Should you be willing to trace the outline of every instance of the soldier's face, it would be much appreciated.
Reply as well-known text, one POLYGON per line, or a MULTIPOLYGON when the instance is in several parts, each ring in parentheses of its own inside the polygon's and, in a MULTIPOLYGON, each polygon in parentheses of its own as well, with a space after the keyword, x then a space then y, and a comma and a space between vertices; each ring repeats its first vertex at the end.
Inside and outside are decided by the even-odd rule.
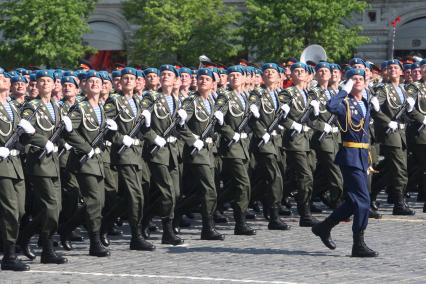
POLYGON ((331 82, 333 83, 337 83, 335 82, 339 83, 341 80, 341 71, 337 69, 333 69, 331 76, 331 82))
POLYGON ((29 95, 31 98, 35 98, 37 97, 39 93, 37 87, 37 82, 35 81, 31 81, 28 85, 28 91, 29 95))
POLYGON ((220 74, 220 84, 221 86, 225 86, 227 83, 228 78, 227 74, 220 74))
POLYGON ((368 68, 363 69, 365 70, 365 80, 368 81, 371 79, 372 73, 370 69, 368 68))
POLYGON ((120 84, 123 91, 126 92, 133 91, 136 85, 136 76, 131 74, 126 74, 122 76, 120 80, 120 84))
POLYGON ((307 73, 304 68, 296 68, 292 71, 291 75, 293 82, 296 84, 304 82, 307 80, 307 73))
POLYGON ((243 75, 241 73, 237 72, 233 72, 229 74, 228 77, 230 85, 232 88, 236 88, 242 86, 243 82, 243 75))
POLYGON ((150 74, 146 75, 146 83, 149 87, 153 87, 158 85, 159 83, 159 76, 155 73, 148 73, 150 74))
POLYGON ((95 94, 100 94, 102 86, 102 79, 101 79, 97 77, 90 77, 86 82, 86 89, 88 93, 95 94))
POLYGON ((358 69, 360 69, 364 70, 365 69, 365 65, 363 64, 354 64, 353 63, 352 68, 358 69))
POLYGON ((61 80, 60 79, 56 79, 55 82, 55 84, 54 91, 59 93, 59 92, 63 91, 62 90, 61 80))
POLYGON ((180 88, 182 84, 181 79, 178 77, 177 77, 174 83, 173 88, 174 90, 178 91, 180 88))
POLYGON ((202 75, 198 77, 197 82, 198 90, 206 92, 212 90, 213 84, 213 80, 210 76, 204 75, 202 75))
POLYGON ((76 85, 72 83, 66 82, 62 85, 62 91, 65 97, 68 98, 75 97, 77 94, 78 90, 76 85))
POLYGON ((321 68, 317 71, 316 76, 317 80, 320 82, 330 81, 331 75, 330 69, 326 68, 321 68))
POLYGON ((187 73, 183 73, 180 75, 182 86, 183 87, 185 88, 190 86, 191 82, 191 75, 187 73))
POLYGON ((426 69, 426 66, 424 65, 420 68, 416 68, 412 70, 411 69, 411 74, 410 74, 413 81, 417 81, 421 79, 422 77, 425 78, 426 78, 426 74, 424 74, 426 71, 426 70, 424 71, 422 70, 426 69))
POLYGON ((176 78, 175 72, 166 70, 162 72, 161 71, 160 78, 160 82, 162 86, 167 87, 171 87, 175 84, 176 78))
POLYGON ((357 75, 353 75, 351 79, 354 81, 353 90, 360 92, 364 90, 365 88, 365 80, 363 76, 357 75))
POLYGON ((278 71, 274 69, 269 68, 265 70, 264 69, 263 75, 263 79, 265 83, 265 84, 269 85, 277 82, 279 77, 278 71))
POLYGON ((37 87, 40 95, 46 95, 51 94, 52 91, 54 87, 54 81, 52 78, 48 77, 42 77, 37 79, 37 87))
POLYGON ((145 83, 145 78, 143 77, 138 77, 136 80, 136 84, 135 91, 138 92, 144 89, 145 87, 146 81, 145 83))
POLYGON ((101 94, 104 95, 109 94, 111 92, 112 88, 112 82, 108 80, 104 80, 102 85, 102 89, 101 94))
POLYGON ((113 80, 113 85, 115 90, 120 91, 121 91, 121 85, 120 83, 121 77, 114 77, 113 80))
POLYGON ((20 95, 24 95, 26 93, 27 85, 26 83, 22 82, 14 82, 12 86, 12 92, 15 94, 20 95))
POLYGON ((388 66, 388 72, 391 79, 395 79, 400 77, 402 74, 402 72, 400 66, 396 64, 392 64, 388 66))

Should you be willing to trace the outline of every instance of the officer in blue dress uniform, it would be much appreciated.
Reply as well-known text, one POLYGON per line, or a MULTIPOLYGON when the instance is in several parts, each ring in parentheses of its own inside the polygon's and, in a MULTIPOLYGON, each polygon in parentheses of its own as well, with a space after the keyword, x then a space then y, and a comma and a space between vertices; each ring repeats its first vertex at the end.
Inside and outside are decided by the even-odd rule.
POLYGON ((341 221, 346 219, 354 215, 352 228, 353 234, 353 238, 352 257, 377 257, 378 253, 368 248, 364 241, 364 231, 367 227, 369 214, 370 202, 367 173, 368 167, 369 129, 370 111, 367 100, 362 96, 365 85, 365 71, 361 69, 349 69, 346 74, 347 82, 339 93, 328 101, 327 108, 330 112, 336 114, 341 132, 342 136, 342 147, 336 156, 335 163, 339 165, 342 173, 347 194, 344 202, 328 217, 322 222, 312 227, 313 233, 321 238, 322 242, 330 249, 335 249, 336 246, 330 235, 331 229, 341 221))

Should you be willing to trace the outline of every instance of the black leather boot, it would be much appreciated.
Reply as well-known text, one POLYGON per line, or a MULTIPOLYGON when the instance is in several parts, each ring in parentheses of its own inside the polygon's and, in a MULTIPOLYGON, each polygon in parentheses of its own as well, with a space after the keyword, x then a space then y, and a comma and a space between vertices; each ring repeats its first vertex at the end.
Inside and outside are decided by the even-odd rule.
POLYGON ((67 235, 63 234, 61 234, 60 237, 60 242, 62 246, 65 250, 69 251, 73 250, 73 248, 72 243, 70 239, 67 235))
POLYGON ((130 250, 147 251, 154 251, 156 248, 153 244, 145 240, 141 234, 139 228, 141 227, 140 224, 138 225, 131 226, 131 230, 132 236, 130 243, 130 250))
POLYGON ((223 234, 221 234, 215 229, 213 220, 213 216, 210 215, 203 219, 202 223, 201 240, 223 240, 225 239, 225 235, 223 234))
POLYGON ((332 228, 336 226, 339 222, 334 220, 329 217, 323 221, 314 225, 312 228, 312 231, 315 235, 320 237, 325 246, 333 250, 337 247, 335 243, 332 239, 331 236, 331 232, 332 228))
POLYGON ((101 243, 100 238, 100 233, 98 232, 92 232, 89 234, 90 238, 90 242, 89 255, 94 256, 101 257, 105 257, 110 255, 110 251, 104 247, 101 243))
POLYGON ((369 218, 376 219, 380 219, 382 218, 382 214, 381 214, 377 211, 372 208, 370 208, 369 211, 369 218))
POLYGON ((33 260, 37 257, 36 256, 35 253, 30 244, 30 241, 33 234, 27 227, 26 229, 22 230, 21 233, 20 239, 18 244, 19 244, 22 254, 24 254, 28 259, 33 260))
POLYGON ((223 213, 218 210, 216 210, 213 215, 215 223, 228 223, 228 221, 227 217, 222 214, 223 213))
POLYGON ((269 210, 270 220, 268 225, 268 229, 271 230, 289 230, 290 228, 290 226, 284 222, 279 218, 279 208, 277 207, 271 207, 269 210))
POLYGON ((310 207, 309 204, 302 205, 304 206, 299 207, 299 212, 300 216, 299 225, 301 227, 311 227, 315 225, 320 222, 314 217, 313 217, 310 211, 310 207))
POLYGON ((235 208, 234 211, 235 226, 234 233, 236 235, 256 235, 256 230, 252 228, 246 223, 244 214, 237 208, 235 208))
POLYGON ((30 269, 29 265, 22 263, 16 256, 15 250, 16 252, 15 244, 8 242, 7 241, 4 245, 3 250, 4 254, 3 258, 1 262, 1 268, 2 270, 21 271, 26 271, 30 270, 30 269))
POLYGON ((377 257, 379 254, 371 249, 365 244, 364 239, 364 232, 362 231, 358 233, 354 233, 353 238, 352 257, 377 257))
POLYGON ((166 217, 167 218, 162 218, 163 235, 162 236, 162 244, 170 244, 175 246, 178 245, 182 245, 184 242, 184 240, 175 235, 175 234, 172 227, 172 221, 174 221, 170 218, 166 217))
POLYGON ((394 205, 392 214, 395 215, 410 216, 415 215, 415 211, 410 209, 406 203, 405 202, 404 197, 402 193, 398 192, 394 197, 394 205))
POLYGON ((53 246, 53 242, 50 238, 50 236, 41 236, 42 246, 41 263, 46 264, 63 264, 68 262, 67 258, 64 257, 57 254, 56 253, 53 246))

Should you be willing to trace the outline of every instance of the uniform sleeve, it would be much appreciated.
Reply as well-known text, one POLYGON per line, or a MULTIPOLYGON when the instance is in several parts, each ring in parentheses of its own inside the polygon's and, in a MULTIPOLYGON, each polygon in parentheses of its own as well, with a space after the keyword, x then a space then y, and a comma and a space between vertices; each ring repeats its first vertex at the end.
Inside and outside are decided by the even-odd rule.
MULTIPOLYGON (((187 145, 191 146, 195 143, 196 139, 193 133, 186 124, 185 125, 181 127, 177 127, 177 133, 178 131, 180 137, 187 145)), ((191 102, 191 98, 189 97, 183 101, 182 105, 187 105, 186 110, 187 113, 187 117, 186 122, 187 122, 191 119, 194 114, 195 110, 195 100, 191 102)))
POLYGON ((228 99, 227 95, 223 94, 225 95, 219 95, 217 99, 217 106, 218 108, 222 108, 222 111, 224 115, 224 121, 223 125, 221 125, 217 124, 217 128, 218 133, 222 135, 228 139, 228 140, 232 140, 236 132, 226 123, 226 115, 228 114, 229 108, 228 99))
MULTIPOLYGON (((150 144, 154 144, 154 142, 155 138, 159 135, 151 128, 145 128, 142 130, 143 134, 143 138, 149 142, 150 144)), ((142 109, 149 109, 150 107, 154 102, 155 101, 153 96, 150 94, 146 94, 143 98, 141 103, 142 107, 142 109)))
MULTIPOLYGON (((41 134, 36 132, 32 135, 24 133, 22 136, 21 142, 25 145, 29 145, 30 144, 36 146, 40 148, 44 148, 48 140, 48 138, 41 134)), ((23 110, 21 118, 28 120, 34 127, 36 124, 35 119, 36 121, 35 115, 31 120, 30 116, 34 113, 35 109, 31 107, 27 107, 23 110)))
MULTIPOLYGON (((384 113, 380 110, 377 112, 372 112, 372 115, 375 120, 375 123, 378 123, 382 125, 383 126, 387 126, 392 119, 390 118, 384 113)), ((379 102, 380 108, 385 104, 387 100, 387 96, 386 91, 384 86, 383 86, 376 88, 376 96, 379 102)))
POLYGON ((346 117, 346 107, 344 104, 344 100, 348 95, 347 91, 341 90, 340 90, 338 94, 332 97, 327 103, 326 107, 329 112, 338 116, 339 117, 346 117))
MULTIPOLYGON (((262 123, 264 122, 260 119, 255 119, 253 115, 252 118, 249 123, 255 136, 261 138, 267 132, 266 128, 268 127, 262 123)), ((260 97, 255 94, 252 93, 249 98, 250 105, 251 104, 258 104, 256 105, 260 106, 260 97)), ((263 108, 261 107, 259 107, 259 111, 259 112, 263 112, 263 108)))
MULTIPOLYGON (((119 112, 118 108, 117 110, 116 98, 110 97, 106 102, 104 108, 105 114, 107 118, 116 120, 117 115, 119 112)), ((115 144, 121 145, 123 140, 124 135, 119 132, 119 129, 118 131, 114 131, 113 134, 109 134, 108 136, 108 140, 115 144)), ((118 127, 120 127, 118 122, 118 127)))
MULTIPOLYGON (((287 104, 290 108, 290 110, 289 114, 290 114, 292 106, 292 95, 290 91, 286 89, 282 91, 281 91, 279 95, 279 97, 282 101, 283 104, 287 104)), ((294 122, 294 120, 288 115, 286 119, 282 124, 285 128, 290 129, 292 125, 294 122)))
POLYGON ((80 135, 79 130, 81 126, 83 117, 80 108, 77 110, 72 112, 70 116, 70 118, 72 122, 73 127, 73 131, 70 133, 66 133, 65 138, 66 142, 74 148, 80 152, 86 153, 86 154, 90 152, 92 148, 88 141, 87 141, 80 135))

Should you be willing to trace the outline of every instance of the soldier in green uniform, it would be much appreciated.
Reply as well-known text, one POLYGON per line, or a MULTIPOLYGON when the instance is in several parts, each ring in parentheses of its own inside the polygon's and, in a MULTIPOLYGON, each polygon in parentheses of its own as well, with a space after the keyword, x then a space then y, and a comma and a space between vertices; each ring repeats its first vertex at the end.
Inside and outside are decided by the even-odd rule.
POLYGON ((238 65, 228 67, 227 71, 228 75, 230 91, 219 94, 216 102, 226 102, 227 105, 222 112, 218 111, 214 113, 219 122, 218 132, 220 135, 219 150, 219 154, 222 159, 222 175, 224 187, 223 195, 219 197, 219 204, 226 201, 231 201, 235 222, 234 235, 255 235, 256 231, 249 226, 245 220, 245 213, 248 207, 251 193, 250 180, 248 173, 248 168, 250 156, 248 151, 249 141, 247 133, 238 131, 238 127, 241 123, 246 112, 249 111, 247 102, 245 107, 241 104, 242 94, 243 76, 244 70, 238 65), (229 148, 227 145, 232 139, 232 144, 229 148))
POLYGON ((12 83, 11 89, 11 93, 10 97, 14 102, 15 106, 19 109, 21 109, 25 103, 26 101, 26 95, 27 87, 28 83, 26 77, 25 77, 21 75, 16 75, 11 78, 11 85, 12 83))
POLYGON ((29 117, 37 109, 34 121, 32 123, 36 130, 35 134, 24 137, 25 143, 31 145, 27 157, 27 173, 34 183, 38 185, 34 187, 34 194, 35 210, 32 221, 27 224, 22 232, 21 248, 26 256, 32 259, 35 257, 29 246, 30 239, 35 233, 39 232, 42 246, 41 263, 54 263, 58 264, 67 263, 67 258, 57 255, 53 247, 52 234, 57 230, 59 213, 61 209, 61 190, 59 162, 57 152, 58 146, 49 140, 62 121, 65 125, 66 131, 72 131, 72 125, 71 121, 67 116, 61 117, 60 111, 57 104, 51 100, 51 95, 54 84, 54 77, 53 72, 46 70, 39 70, 37 73, 37 84, 40 99, 31 101, 24 109, 23 114, 23 118, 29 117), (39 157, 44 150, 46 154, 41 160, 39 157))
MULTIPOLYGON (((413 133, 413 143, 414 141, 413 149, 414 157, 415 161, 419 168, 421 188, 419 188, 419 192, 426 193, 426 161, 425 157, 426 149, 426 83, 426 60, 422 60, 420 63, 421 68, 422 80, 417 82, 414 82, 406 86, 407 93, 411 96, 417 98, 414 109, 409 115, 414 121, 410 127, 411 129, 410 133, 413 133)), ((426 213, 426 201, 423 208, 423 212, 426 213)))
POLYGON ((16 145, 7 148, 5 144, 19 127, 23 128, 28 135, 34 134, 35 130, 29 122, 23 119, 21 120, 18 112, 11 102, 7 102, 10 85, 10 79, 6 77, 4 69, 0 67, 0 188, 0 210, 1 240, 3 247, 3 258, 1 262, 1 269, 6 270, 21 271, 30 270, 29 266, 23 263, 16 257, 15 248, 19 230, 19 225, 25 209, 25 188, 24 175, 19 154, 19 150, 15 149, 16 145))
POLYGON ((112 119, 106 119, 103 109, 99 103, 99 97, 102 86, 102 81, 101 76, 98 71, 91 70, 86 73, 86 99, 78 104, 78 111, 75 111, 70 114, 73 125, 73 131, 66 135, 66 140, 73 148, 69 158, 68 167, 76 176, 82 197, 85 204, 84 211, 84 219, 90 238, 90 246, 89 255, 94 256, 103 257, 107 256, 111 253, 100 244, 100 229, 102 216, 101 212, 104 205, 105 194, 104 183, 104 166, 102 158, 102 150, 101 145, 90 145, 101 130, 106 127, 110 130, 117 131, 117 124, 112 119), (81 158, 87 154, 87 161, 81 162, 81 158))
POLYGON ((255 187, 253 184, 253 192, 260 192, 265 205, 269 213, 269 220, 268 229, 273 230, 287 230, 291 227, 279 219, 279 215, 280 207, 283 194, 283 180, 278 163, 281 154, 280 149, 282 145, 282 137, 277 133, 278 127, 269 133, 268 128, 278 115, 283 111, 286 115, 290 110, 289 106, 281 103, 282 99, 279 98, 275 89, 276 83, 279 79, 279 69, 277 64, 273 63, 265 63, 262 67, 265 89, 256 90, 251 92, 248 101, 241 100, 241 104, 250 104, 249 108, 256 120, 251 125, 254 134, 253 138, 252 149, 256 162, 256 166, 253 173, 256 177, 257 181, 255 187), (258 144, 262 140, 264 144, 258 148, 258 144))
MULTIPOLYGON (((172 94, 174 84, 177 77, 178 73, 174 66, 165 64, 160 67, 160 80, 162 88, 157 92, 150 92, 145 95, 143 99, 143 107, 148 107, 154 103, 151 127, 146 132, 144 136, 146 140, 144 150, 144 157, 148 161, 152 177, 152 185, 155 191, 154 194, 158 196, 151 202, 148 218, 154 215, 159 215, 162 220, 163 231, 162 240, 163 244, 181 245, 185 241, 174 234, 173 228, 173 221, 176 202, 176 197, 179 192, 179 174, 178 151, 176 132, 167 137, 163 137, 165 131, 171 124, 174 120, 178 120, 177 130, 184 125, 187 114, 180 106, 179 102, 172 94), (152 152, 153 147, 159 147, 158 151, 152 152)), ((147 78, 152 74, 157 75, 154 73, 148 73, 147 78)))
POLYGON ((202 227, 201 240, 224 240, 225 236, 217 232, 214 226, 213 216, 217 203, 217 196, 215 186, 214 174, 215 160, 213 153, 214 146, 212 137, 215 125, 213 125, 208 137, 200 138, 203 133, 212 120, 216 122, 214 116, 215 108, 215 104, 210 95, 213 87, 214 75, 210 69, 204 68, 198 70, 198 91, 193 95, 197 97, 191 102, 188 108, 185 131, 190 133, 181 136, 185 142, 183 150, 183 157, 185 177, 183 183, 185 190, 185 196, 182 200, 177 202, 176 209, 177 216, 194 210, 201 202, 202 227), (196 151, 193 155, 191 151, 196 151))
POLYGON ((138 96, 134 92, 137 75, 136 69, 128 67, 121 70, 121 78, 120 83, 122 90, 121 96, 111 96, 106 103, 104 107, 108 117, 111 118, 118 116, 116 120, 118 126, 118 130, 112 139, 111 158, 111 163, 117 167, 119 190, 123 191, 114 205, 104 216, 102 228, 102 236, 101 240, 104 245, 110 245, 106 235, 112 226, 115 219, 127 208, 127 212, 128 220, 131 231, 130 249, 150 251, 155 250, 155 246, 145 240, 141 234, 141 223, 143 215, 144 201, 144 197, 142 189, 142 149, 140 141, 137 137, 130 137, 129 135, 135 125, 136 119, 142 115, 145 119, 145 126, 149 127, 151 115, 149 111, 141 109, 141 102, 138 96), (124 145, 125 149, 122 153, 118 153, 119 148, 124 145))
POLYGON ((378 141, 381 143, 381 150, 385 159, 384 173, 381 178, 386 181, 381 184, 389 184, 389 191, 394 202, 393 215, 414 215, 415 211, 411 210, 405 202, 404 197, 404 192, 408 181, 407 170, 407 157, 406 124, 403 116, 397 119, 395 117, 406 102, 415 101, 411 98, 407 97, 404 87, 400 83, 402 72, 402 64, 397 60, 389 60, 387 63, 388 76, 391 82, 383 84, 376 89, 376 95, 378 102, 373 97, 372 102, 374 109, 373 116, 375 119, 375 128, 378 141))
POLYGON ((290 111, 286 119, 283 124, 286 129, 283 139, 284 141, 283 146, 286 151, 288 164, 294 171, 295 188, 297 192, 296 198, 298 211, 300 215, 300 220, 299 225, 303 227, 310 227, 317 223, 316 218, 312 217, 310 209, 310 204, 313 186, 313 175, 310 165, 311 163, 309 153, 311 151, 309 142, 311 138, 312 132, 310 125, 312 126, 311 121, 315 119, 319 114, 319 103, 312 97, 307 94, 304 89, 306 84, 308 67, 305 63, 298 62, 291 65, 291 74, 294 86, 285 89, 280 94, 283 98, 283 103, 290 106, 290 111), (310 119, 304 123, 298 122, 311 105, 314 110, 313 114, 310 115, 310 119), (295 132, 293 140, 290 136, 291 132, 295 132))

